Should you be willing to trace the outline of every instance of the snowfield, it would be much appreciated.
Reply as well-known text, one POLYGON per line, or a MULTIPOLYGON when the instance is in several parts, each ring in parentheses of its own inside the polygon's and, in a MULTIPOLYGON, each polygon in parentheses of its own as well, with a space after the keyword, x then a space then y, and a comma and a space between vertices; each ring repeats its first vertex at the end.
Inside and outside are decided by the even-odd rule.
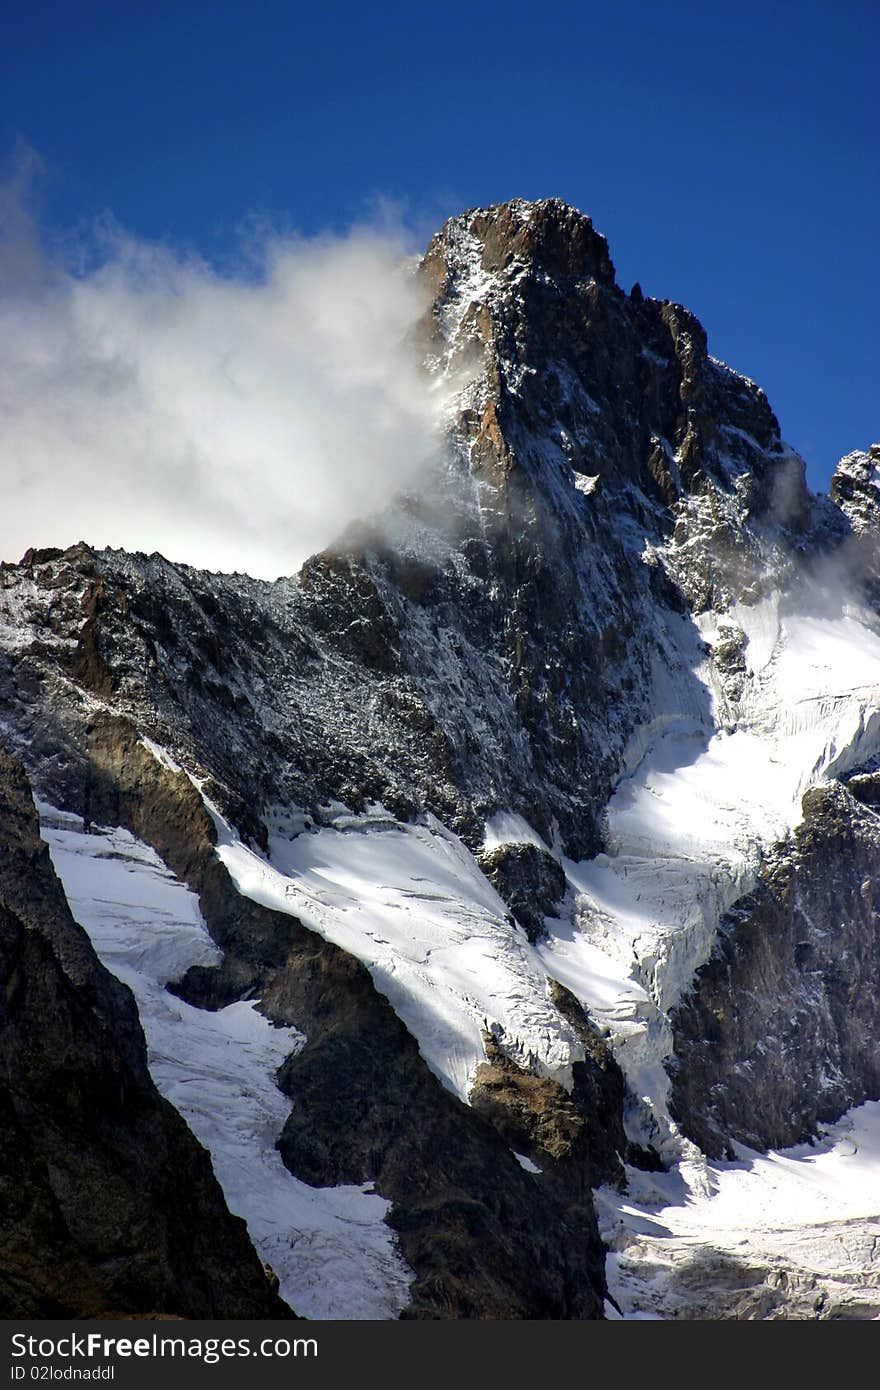
POLYGON ((819 1143, 761 1155, 738 1145, 739 1161, 710 1163, 698 1157, 665 1174, 647 1174, 628 1169, 628 1197, 605 1188, 596 1195, 602 1233, 611 1250, 607 1262, 608 1289, 625 1318, 764 1317, 784 1298, 786 1315, 880 1319, 880 1102, 868 1102, 825 1129, 819 1143))
MULTIPOLYGON (((776 596, 753 608, 739 606, 722 624, 739 630, 748 668, 736 703, 726 694, 712 660, 703 660, 698 672, 707 696, 702 721, 691 690, 659 668, 653 725, 634 736, 637 753, 607 807, 607 852, 581 864, 562 860, 571 890, 571 910, 563 919, 547 919, 547 933, 534 947, 510 921, 505 906, 460 841, 430 815, 419 825, 400 825, 379 806, 359 817, 340 807, 323 828, 302 834, 302 817, 279 808, 271 825, 268 858, 244 845, 211 805, 219 837, 218 852, 240 892, 267 906, 289 912, 363 961, 419 1044, 426 1061, 449 1088, 466 1101, 490 1031, 516 1061, 569 1085, 571 1063, 583 1056, 578 1040, 548 999, 548 975, 575 992, 610 1039, 643 1110, 630 1118, 635 1137, 651 1139, 670 1160, 688 1151, 667 1113, 668 1080, 663 1063, 673 1050, 668 1015, 710 953, 720 917, 755 881, 763 848, 781 839, 800 821, 800 798, 810 785, 853 768, 880 749, 880 638, 857 613, 786 614, 776 596)), ((522 816, 499 811, 486 823, 484 847, 526 842, 548 848, 522 816)), ((715 615, 705 616, 703 641, 718 641, 715 615)))
POLYGON ((295 834, 296 825, 280 811, 270 826, 269 860, 243 844, 211 805, 207 803, 218 829, 218 853, 240 892, 270 908, 293 913, 308 926, 362 960, 417 1042, 428 1065, 448 1088, 467 1101, 477 1067, 485 1061, 484 1032, 491 1032, 514 1059, 571 1086, 571 1061, 583 1058, 582 1045, 551 1003, 542 962, 522 930, 510 921, 507 909, 466 848, 432 816, 420 825, 400 825, 379 807, 364 816, 353 817, 341 808, 331 825, 309 833, 295 834))
POLYGON ((282 1061, 304 1041, 293 1029, 275 1027, 257 1011, 254 1001, 238 1002, 214 1013, 197 1009, 174 996, 164 986, 191 966, 216 964, 220 957, 201 918, 196 897, 165 868, 154 852, 121 828, 83 835, 79 818, 40 804, 42 832, 75 916, 88 933, 103 964, 133 990, 147 1041, 149 1069, 159 1090, 179 1111, 207 1150, 231 1211, 245 1218, 254 1246, 279 1277, 281 1294, 298 1312, 312 1318, 361 1319, 395 1318, 407 1302, 411 1273, 397 1251, 391 1229, 383 1222, 389 1203, 366 1187, 313 1188, 290 1175, 274 1147, 291 1107, 273 1080, 282 1061))

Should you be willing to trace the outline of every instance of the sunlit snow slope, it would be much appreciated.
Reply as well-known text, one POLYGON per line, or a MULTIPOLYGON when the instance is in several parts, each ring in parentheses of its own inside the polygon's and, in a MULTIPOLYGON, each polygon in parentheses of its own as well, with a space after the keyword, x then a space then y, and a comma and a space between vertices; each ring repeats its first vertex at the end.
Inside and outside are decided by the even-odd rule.
MULTIPOLYGON (((743 1150, 740 1164, 708 1164, 678 1132, 666 1109, 668 1082, 663 1064, 673 1045, 667 1014, 709 953, 721 914, 753 883, 762 850, 798 824, 803 791, 828 776, 846 772, 877 752, 880 697, 880 636, 857 610, 821 611, 816 604, 791 612, 775 598, 731 614, 743 635, 747 674, 737 702, 729 700, 710 659, 699 670, 708 690, 711 722, 661 716, 608 805, 608 852, 581 864, 563 861, 572 893, 567 919, 546 919, 547 935, 534 948, 506 921, 504 908, 470 856, 441 825, 402 826, 381 815, 336 818, 332 827, 306 834, 280 816, 270 837, 270 862, 241 844, 220 821, 220 854, 242 892, 274 907, 286 908, 365 961, 443 1080, 465 1098, 489 1027, 516 1057, 564 1080, 577 1045, 547 999, 543 975, 553 976, 575 992, 609 1034, 642 1108, 629 1117, 636 1136, 650 1137, 676 1166, 657 1180, 630 1170, 629 1197, 607 1191, 601 1200, 605 1235, 614 1248, 609 1267, 612 1293, 627 1317, 733 1316, 734 1289, 742 1316, 764 1316, 798 1296, 802 1316, 826 1304, 876 1312, 880 1106, 865 1106, 830 1132, 824 1147, 762 1157, 743 1150), (788 1300, 777 1298, 780 1279, 790 1281, 788 1300)), ((521 817, 500 814, 487 825, 486 846, 541 839, 521 817)), ((714 619, 706 618, 702 635, 711 643, 717 636, 714 619)))
POLYGON ((583 1056, 582 1046, 550 1002, 541 960, 465 847, 432 816, 422 825, 401 825, 380 810, 356 818, 341 810, 330 826, 299 834, 297 822, 278 814, 270 835, 270 861, 243 844, 211 807, 219 835, 218 852, 240 891, 264 905, 288 912, 362 960, 418 1042, 424 1059, 448 1088, 467 1101, 477 1066, 485 1060, 483 1032, 492 1032, 512 1057, 564 1082, 570 1079, 570 1064, 583 1056))
MULTIPOLYGON (((655 1186, 635 1174, 625 1203, 603 1196, 605 1224, 616 1243, 618 1300, 628 1313, 673 1316, 686 1305, 642 1298, 636 1241, 700 1242, 730 1271, 730 1252, 747 1238, 731 1215, 738 1202, 758 1225, 762 1268, 773 1265, 775 1213, 791 1230, 836 1230, 874 1218, 871 1203, 835 1197, 836 1173, 858 1171, 848 1190, 866 1191, 872 1110, 851 1121, 862 1137, 853 1163, 831 1169, 822 1203, 805 1197, 818 1172, 809 1154, 708 1165, 674 1120, 691 1135, 706 1095, 744 1076, 742 1108, 749 1109, 748 1059, 714 1067, 735 1026, 724 1028, 725 981, 692 1026, 710 1060, 686 1069, 682 1004, 715 946, 739 947, 727 914, 741 898, 772 894, 774 865, 795 863, 803 797, 812 787, 880 763, 880 626, 875 609, 880 452, 849 456, 826 499, 806 491, 803 461, 781 439, 779 424, 757 385, 710 357, 700 321, 680 305, 618 286, 609 252, 588 218, 557 200, 515 201, 453 217, 432 241, 418 272, 431 304, 419 331, 447 450, 415 491, 273 586, 82 546, 32 553, 0 574, 0 698, 34 785, 57 805, 151 806, 155 769, 130 753, 137 734, 170 775, 187 771, 213 818, 215 837, 198 807, 200 854, 212 845, 239 894, 289 915, 363 963, 445 1088, 490 1113, 486 1096, 473 1091, 491 1037, 492 1070, 516 1075, 500 1055, 572 1089, 580 1117, 624 1149, 619 1127, 620 1075, 607 1065, 602 1096, 580 1097, 575 1066, 592 1042, 565 986, 615 1053, 627 1081, 627 1133, 639 1145, 651 1144, 671 1169, 655 1186), (671 1101, 668 1063, 694 1082, 694 1113, 671 1101)), ((407 1300, 408 1277, 383 1219, 387 1204, 361 1188, 314 1192, 284 1171, 274 1145, 289 1105, 273 1083, 283 1055, 301 1044, 291 1029, 273 1029, 250 1000, 211 1015, 179 1003, 164 984, 193 964, 217 960, 194 900, 144 848, 118 831, 81 836, 73 820, 47 810, 46 834, 75 909, 104 959, 136 992, 158 1082, 209 1146, 230 1203, 245 1219, 296 1309, 319 1316, 393 1316, 407 1300)), ((862 1016, 852 1008, 876 977, 872 925, 873 840, 845 866, 862 906, 858 952, 870 961, 827 1010, 855 1021, 840 1046, 861 1062, 862 1016)), ((528 1251, 544 1236, 533 1217, 560 1172, 531 1173, 540 1151, 525 1132, 512 1146, 531 1178, 513 1170, 528 1251)), ((456 1289, 463 1316, 478 1307, 551 1307, 564 1317, 571 1285, 567 1256, 538 1301, 535 1286, 483 1305, 484 1289, 456 1289)), ((764 1038, 780 992, 744 973, 731 1007, 764 1038)), ((782 1055, 809 1092, 827 1054, 797 1037, 782 1055)), ((819 986, 795 977, 792 1030, 820 1017, 819 986)), ((403 1141, 391 1163, 369 1169, 396 1203, 405 1196, 403 1141)), ((818 938, 837 920, 838 879, 819 872, 823 920, 808 924, 818 938)), ((444 1316, 432 1250, 412 1285, 444 1316)), ((325 1060, 301 1058, 300 1100, 311 1085, 324 1099, 325 1060)), ((835 1114, 853 1097, 878 1094, 872 1076, 846 1086, 822 1113, 835 1114)), ((481 1124, 429 1083, 437 1110, 475 1131, 481 1124)), ((397 1088, 390 1081, 375 1129, 381 1133, 415 1072, 397 1088)), ((554 1087, 516 1076, 516 1085, 567 1106, 554 1087)), ((518 1100, 494 1116, 507 1145, 518 1100)), ((389 1020, 384 1003, 371 998, 363 1018, 389 1020)), ((168 777, 159 815, 180 801, 168 777)), ((837 831, 817 831, 817 863, 837 831)), ((793 1117, 788 1090, 767 1095, 793 1117)))
MULTIPOLYGON (((709 954, 720 915, 754 883, 762 852, 800 822, 802 793, 826 777, 847 772, 875 754, 880 746, 880 634, 859 611, 787 611, 776 596, 755 607, 738 606, 724 621, 736 623, 742 635, 747 670, 743 690, 735 702, 726 695, 710 660, 699 671, 711 694, 711 724, 676 718, 672 708, 631 773, 621 780, 607 810, 607 852, 587 863, 565 865, 573 891, 572 921, 561 925, 548 920, 548 936, 537 947, 547 970, 576 993, 614 1039, 616 1051, 634 1089, 660 1123, 652 1138, 668 1145, 671 1125, 666 1115, 667 1077, 662 1064, 672 1049, 667 1015, 709 954)), ((702 634, 712 642, 718 619, 706 615, 702 634)))
MULTIPOLYGON (((754 882, 762 851, 799 823, 801 794, 825 777, 845 772, 877 753, 880 698, 880 637, 864 614, 841 605, 835 610, 805 595, 796 610, 777 597, 733 610, 723 621, 741 633, 746 675, 734 700, 709 656, 697 670, 707 692, 706 717, 683 716, 668 678, 658 691, 657 719, 637 737, 638 749, 607 808, 607 852, 581 864, 563 860, 571 892, 564 918, 546 920, 547 935, 532 947, 466 849, 438 821, 401 825, 379 808, 356 818, 340 807, 321 829, 308 828, 296 813, 279 811, 270 827, 268 858, 244 845, 213 808, 220 856, 241 892, 268 906, 288 911, 365 962, 443 1082, 466 1100, 490 1030, 516 1060, 566 1083, 581 1046, 548 997, 547 976, 558 979, 578 996, 610 1037, 639 1104, 628 1118, 635 1137, 651 1139, 676 1166, 659 1195, 634 1173, 630 1203, 619 1208, 610 1194, 604 1199, 608 1235, 630 1252, 616 1269, 621 1303, 631 1315, 677 1316, 676 1294, 658 1302, 642 1298, 640 1281, 653 1261, 682 1261, 681 1249, 700 1242, 721 1256, 732 1240, 727 1199, 705 1199, 714 1190, 779 1210, 788 1202, 790 1219, 762 1223, 749 1252, 769 1269, 784 1258, 786 1231, 799 1230, 794 1246, 808 1248, 826 1271, 833 1265, 841 1228, 853 1215, 830 1181, 818 1206, 802 1199, 814 1173, 809 1156, 759 1161, 744 1153, 743 1168, 707 1164, 678 1132, 666 1109, 668 1081, 663 1064, 673 1046, 667 1014, 709 953, 721 914, 754 882), (679 1214, 660 1222, 680 1243, 652 1248, 641 1267, 642 1231, 653 1229, 649 1208, 660 1199, 679 1214), (649 1203, 640 1225, 639 1194, 649 1203)), ((486 848, 517 841, 543 842, 521 816, 498 814, 486 826, 486 848)), ((873 1140, 859 1148, 869 1167, 849 1164, 863 1195, 871 1191, 873 1140)), ((716 617, 701 619, 709 651, 718 637, 716 617)), ((869 1197, 857 1215, 874 1217, 869 1197)))
POLYGON ((312 1188, 290 1175, 274 1146, 291 1106, 273 1081, 279 1065, 303 1040, 293 1029, 273 1027, 248 1000, 212 1012, 196 1009, 164 988, 193 964, 213 965, 220 957, 201 919, 196 897, 168 872, 154 853, 122 828, 83 835, 79 818, 40 805, 42 831, 76 919, 85 927, 102 962, 134 992, 148 1045, 148 1066, 159 1090, 176 1106, 200 1141, 207 1147, 230 1209, 245 1219, 257 1250, 279 1277, 281 1295, 300 1313, 313 1318, 369 1319, 395 1317, 407 1302, 410 1273, 396 1251, 391 1229, 383 1222, 389 1203, 365 1187, 312 1188))

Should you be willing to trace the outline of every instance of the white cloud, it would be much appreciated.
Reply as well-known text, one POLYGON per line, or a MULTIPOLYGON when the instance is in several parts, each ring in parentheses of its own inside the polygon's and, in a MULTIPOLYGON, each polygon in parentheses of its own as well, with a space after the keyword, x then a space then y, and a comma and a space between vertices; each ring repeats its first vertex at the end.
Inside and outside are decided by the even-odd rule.
POLYGON ((17 560, 28 546, 67 545, 78 541, 161 553, 193 565, 270 577, 294 571, 307 555, 329 543, 349 521, 382 505, 396 489, 414 482, 438 448, 431 397, 407 337, 426 306, 395 234, 360 228, 343 237, 313 239, 268 236, 245 268, 225 274, 196 259, 106 230, 91 268, 78 274, 46 259, 22 214, 21 190, 6 186, 0 206, 7 233, 0 266, 0 559, 17 560))

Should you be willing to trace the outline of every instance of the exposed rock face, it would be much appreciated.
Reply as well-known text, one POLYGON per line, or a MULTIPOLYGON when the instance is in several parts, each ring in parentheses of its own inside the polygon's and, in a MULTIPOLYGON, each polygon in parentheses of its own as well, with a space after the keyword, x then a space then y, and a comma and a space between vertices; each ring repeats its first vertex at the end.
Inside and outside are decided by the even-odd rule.
POLYGON ((531 940, 535 940, 544 929, 544 916, 558 916, 557 908, 567 889, 565 874, 558 862, 546 851, 533 844, 513 844, 500 846, 479 856, 478 861, 483 871, 496 888, 518 923, 522 926, 531 940))
POLYGON ((865 452, 857 451, 848 455, 839 462, 831 482, 830 497, 851 521, 857 532, 872 531, 875 535, 880 521, 880 444, 874 444, 865 452))
MULTIPOLYGON (((873 805, 860 805, 851 792, 837 783, 805 794, 803 822, 790 840, 766 857, 758 889, 741 899, 723 922, 713 958, 698 972, 694 989, 674 1015, 675 1042, 672 1105, 685 1130, 709 1155, 723 1154, 731 1138, 756 1148, 787 1146, 816 1131, 817 1122, 835 1120, 847 1107, 880 1096, 880 1033, 877 1026, 877 991, 880 980, 880 907, 875 886, 880 853, 880 817, 873 805)), ((857 778, 853 789, 865 802, 878 795, 877 776, 857 778)))
POLYGON ((174 1109, 158 1095, 149 1075, 143 1037, 131 993, 100 965, 84 931, 74 922, 41 840, 29 789, 20 765, 0 748, 0 1106, 3 1114, 0 1159, 0 1307, 5 1318, 93 1316, 110 1313, 161 1313, 192 1317, 290 1317, 290 1311, 272 1290, 240 1220, 229 1213, 207 1157, 174 1109))
POLYGON ((491 1120, 513 1150, 535 1162, 559 1187, 583 1201, 588 1190, 603 1183, 624 1184, 623 1161, 646 1168, 659 1166, 655 1155, 627 1140, 622 1121, 625 1093, 624 1078, 607 1045, 600 1039, 576 998, 558 982, 550 980, 551 995, 563 1016, 572 1024, 584 1045, 584 1060, 574 1064, 571 1092, 552 1080, 530 1074, 506 1056, 489 1035, 486 1040, 487 1063, 478 1070, 470 1100, 474 1108, 491 1120))

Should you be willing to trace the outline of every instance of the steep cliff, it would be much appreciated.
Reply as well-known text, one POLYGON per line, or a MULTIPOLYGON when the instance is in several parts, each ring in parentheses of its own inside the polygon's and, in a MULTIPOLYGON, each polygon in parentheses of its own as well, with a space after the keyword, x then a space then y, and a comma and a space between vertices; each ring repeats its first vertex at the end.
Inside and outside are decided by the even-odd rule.
POLYGON ((709 962, 697 973, 696 986, 675 1013, 672 1108, 688 1134, 709 1154, 721 1154, 732 1139, 755 1148, 784 1147, 817 1132, 818 1122, 835 1120, 849 1107, 880 1096, 880 1040, 876 996, 880 967, 880 920, 875 900, 880 848, 880 820, 874 807, 859 804, 858 795, 873 795, 877 778, 856 778, 851 791, 837 783, 805 793, 803 822, 787 840, 765 855, 758 884, 722 920, 717 944, 709 962))
POLYGON ((150 1078, 144 1041, 131 992, 100 965, 85 933, 73 919, 43 843, 30 792, 20 764, 0 749, 0 1099, 3 1112, 0 1242, 0 1308, 6 1318, 169 1314, 184 1317, 285 1318, 291 1310, 277 1298, 240 1222, 229 1213, 207 1157, 173 1107, 161 1098, 150 1078))

